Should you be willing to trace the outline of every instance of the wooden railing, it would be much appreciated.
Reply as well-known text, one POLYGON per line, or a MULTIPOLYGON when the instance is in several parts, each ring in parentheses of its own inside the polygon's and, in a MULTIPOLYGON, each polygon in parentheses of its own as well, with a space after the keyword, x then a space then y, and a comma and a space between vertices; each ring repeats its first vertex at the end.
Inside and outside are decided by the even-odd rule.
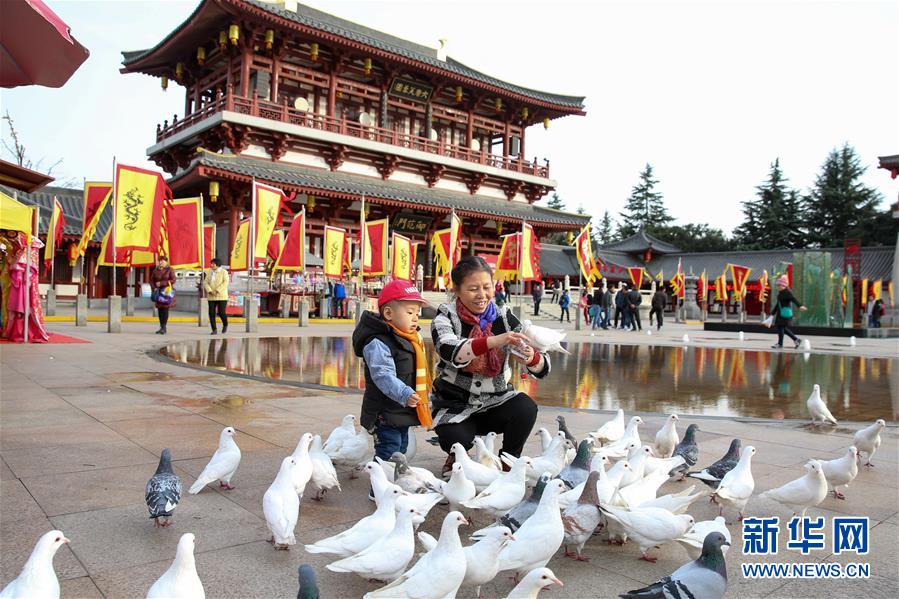
POLYGON ((256 98, 246 98, 229 93, 225 93, 204 104, 200 109, 180 120, 175 115, 171 123, 165 121, 163 125, 157 125, 157 143, 221 111, 229 111, 319 130, 345 135, 365 140, 387 144, 511 171, 549 178, 549 162, 545 160, 543 165, 520 158, 497 156, 485 151, 476 151, 464 146, 437 141, 392 129, 387 129, 374 126, 365 126, 353 120, 297 110, 286 103, 279 104, 256 98))

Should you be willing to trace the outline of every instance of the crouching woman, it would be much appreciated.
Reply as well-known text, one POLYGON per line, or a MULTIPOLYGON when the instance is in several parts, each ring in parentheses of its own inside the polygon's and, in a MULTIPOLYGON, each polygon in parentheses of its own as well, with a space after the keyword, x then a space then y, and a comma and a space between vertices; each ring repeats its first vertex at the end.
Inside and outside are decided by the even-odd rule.
POLYGON ((451 272, 455 301, 440 305, 430 328, 438 357, 437 372, 431 395, 434 427, 442 449, 449 454, 443 469, 444 474, 451 469, 454 459, 450 451, 453 444, 458 442, 467 450, 471 448, 475 436, 495 432, 503 436, 502 452, 519 456, 536 420, 537 406, 529 396, 516 390, 512 384, 513 378, 510 360, 514 360, 535 377, 543 378, 551 371, 548 355, 535 351, 521 332, 521 324, 506 306, 497 306, 493 300, 495 287, 491 268, 482 257, 468 256, 461 259, 451 272))

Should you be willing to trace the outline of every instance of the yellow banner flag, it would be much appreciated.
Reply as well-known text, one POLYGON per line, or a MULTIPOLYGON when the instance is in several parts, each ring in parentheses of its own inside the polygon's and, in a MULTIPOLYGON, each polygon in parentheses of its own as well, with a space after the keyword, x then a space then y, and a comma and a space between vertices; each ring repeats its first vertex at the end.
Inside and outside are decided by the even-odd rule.
POLYGON ((868 298, 868 286, 869 282, 867 278, 863 278, 861 282, 861 291, 860 302, 862 307, 866 307, 868 298))
POLYGON ((393 249, 393 261, 391 269, 392 276, 396 279, 406 280, 410 281, 414 280, 414 273, 413 246, 411 240, 407 237, 394 233, 392 245, 393 249))
POLYGON ((249 264, 248 255, 249 221, 248 219, 241 222, 231 251, 230 260, 230 269, 232 272, 248 270, 249 264))
POLYGON ((121 164, 117 166, 114 204, 115 216, 114 240, 117 252, 123 250, 144 250, 153 252, 158 250, 162 237, 164 203, 171 199, 172 195, 170 190, 159 173, 121 164))
POLYGON ((326 226, 324 240, 324 272, 325 276, 334 277, 342 277, 343 273, 344 259, 346 240, 346 230, 341 228, 326 226))
POLYGON ((450 226, 450 236, 449 245, 450 251, 448 256, 449 260, 449 272, 456 264, 461 256, 462 219, 453 212, 451 215, 450 226))
POLYGON ((879 280, 874 281, 872 285, 872 295, 874 300, 882 300, 882 279, 877 279, 879 280))
POLYGON ((284 193, 279 189, 256 182, 255 187, 255 214, 254 233, 256 240, 254 253, 256 259, 266 259, 267 249, 274 230, 282 201, 286 200, 284 193))
POLYGON ((522 280, 527 281, 540 280, 541 274, 539 263, 539 256, 540 246, 533 229, 531 225, 525 224, 523 228, 523 236, 524 238, 520 255, 521 263, 521 272, 522 280))

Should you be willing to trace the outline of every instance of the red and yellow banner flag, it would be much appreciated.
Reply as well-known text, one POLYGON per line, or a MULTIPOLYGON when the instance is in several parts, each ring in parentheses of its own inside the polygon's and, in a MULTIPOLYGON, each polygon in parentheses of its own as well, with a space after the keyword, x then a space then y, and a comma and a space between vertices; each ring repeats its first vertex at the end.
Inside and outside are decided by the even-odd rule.
POLYGON ((461 257, 462 241, 462 219, 453 212, 451 214, 450 225, 449 248, 456 248, 453 253, 449 255, 449 271, 451 271, 461 257))
POLYGON ((875 280, 872 286, 872 296, 873 300, 882 300, 882 287, 883 283, 881 278, 877 280, 875 280))
POLYGON ((523 229, 524 240, 521 255, 522 262, 521 269, 522 279, 525 281, 541 280, 540 260, 539 262, 540 250, 540 244, 531 225, 524 224, 523 229))
POLYGON ((434 233, 431 240, 431 245, 434 257, 435 269, 434 274, 435 278, 435 282, 442 278, 448 287, 449 284, 449 277, 451 269, 449 256, 451 229, 442 229, 434 233))
POLYGON ((708 288, 708 282, 707 275, 705 270, 703 270, 699 278, 697 286, 697 299, 700 304, 706 302, 707 298, 708 288))
POLYGON ((249 267, 249 226, 250 222, 249 219, 244 219, 240 224, 231 251, 229 264, 230 264, 230 272, 247 271, 249 267))
POLYGON ((398 279, 410 281, 415 281, 415 263, 414 259, 415 247, 410 238, 404 236, 393 232, 392 237, 393 239, 392 244, 393 252, 391 269, 391 273, 394 279, 398 279))
POLYGON ((681 299, 685 299, 685 292, 686 284, 685 277, 682 265, 680 258, 678 261, 677 274, 678 282, 677 297, 681 299))
POLYGON ((216 245, 216 223, 206 223, 203 227, 203 232, 204 238, 203 245, 204 249, 203 268, 212 268, 211 260, 215 257, 216 245))
POLYGON ((281 252, 272 270, 299 271, 305 270, 305 212, 302 211, 295 215, 282 248, 281 252))
POLYGON ((271 236, 267 248, 266 257, 274 262, 280 256, 284 243, 284 236, 283 231, 274 231, 271 236))
POLYGON ((541 276, 539 261, 540 244, 535 235, 532 226, 524 224, 522 233, 516 233, 503 236, 503 244, 497 261, 496 278, 501 279, 519 279, 525 281, 539 280, 541 276))
POLYGON ((109 266, 126 267, 131 265, 131 252, 127 250, 116 252, 114 264, 113 259, 113 245, 110 240, 112 231, 112 227, 110 227, 102 239, 100 252, 97 260, 96 267, 105 266, 109 266))
POLYGON ((660 270, 655 277, 655 280, 660 284, 664 282, 664 277, 663 270, 660 269, 660 270))
POLYGON ((520 237, 520 233, 515 233, 502 236, 503 241, 496 265, 495 278, 502 280, 511 280, 517 278, 519 261, 518 256, 520 249, 519 245, 520 237))
POLYGON ((66 222, 63 214, 61 204, 55 196, 51 216, 48 227, 46 242, 44 250, 45 269, 49 271, 56 251, 59 248, 62 241, 63 231, 66 222))
POLYGON ((861 282, 861 295, 860 302, 862 307, 866 307, 868 299, 868 290, 869 282, 867 278, 863 278, 861 282))
POLYGON ((113 184, 105 182, 84 182, 82 230, 81 237, 77 243, 74 257, 70 253, 70 264, 74 265, 78 257, 83 256, 89 243, 94 235, 102 213, 112 193, 113 184))
POLYGON ((387 274, 388 262, 388 218, 365 222, 365 242, 362 265, 363 276, 381 276, 387 274))
POLYGON ((642 283, 644 277, 645 269, 642 267, 628 267, 627 270, 631 280, 635 288, 639 289, 642 283))
POLYGON ((265 259, 268 254, 268 247, 280 213, 281 204, 288 199, 281 189, 259 183, 254 184, 254 207, 255 211, 254 232, 255 239, 254 254, 256 259, 265 259))
POLYGON ((725 302, 727 301, 726 274, 722 273, 715 281, 715 300, 725 302))
POLYGON ((167 254, 170 266, 174 269, 198 269, 202 267, 203 259, 203 222, 201 197, 172 200, 166 207, 166 226, 167 254))
POLYGON ((344 271, 347 254, 347 234, 345 229, 341 228, 326 226, 324 238, 324 272, 325 276, 342 278, 344 271))
POLYGON ((581 231, 575 240, 576 253, 582 276, 583 276, 586 283, 590 283, 594 278, 599 279, 601 275, 595 259, 592 253, 591 236, 591 225, 588 223, 581 231))
POLYGON ((766 303, 768 296, 768 292, 770 288, 770 284, 769 277, 767 270, 763 270, 763 274, 759 281, 760 288, 759 291, 759 302, 764 305, 766 303))
POLYGON ((116 176, 114 205, 115 215, 114 240, 117 252, 124 250, 143 250, 157 253, 162 243, 164 223, 164 207, 173 196, 160 173, 126 165, 118 164, 116 170, 116 176))
POLYGON ((728 264, 727 266, 731 271, 731 277, 734 291, 738 298, 742 299, 745 295, 746 291, 746 284, 752 269, 750 268, 733 264, 728 264))

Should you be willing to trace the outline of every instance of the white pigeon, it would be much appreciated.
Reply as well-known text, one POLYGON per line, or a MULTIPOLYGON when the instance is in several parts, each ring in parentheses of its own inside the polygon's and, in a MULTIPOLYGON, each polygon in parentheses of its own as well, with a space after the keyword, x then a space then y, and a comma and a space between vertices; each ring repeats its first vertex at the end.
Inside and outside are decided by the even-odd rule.
POLYGON ((738 511, 741 521, 745 507, 755 488, 755 482, 751 470, 751 460, 757 450, 752 446, 747 446, 742 449, 740 458, 736 466, 723 476, 718 486, 711 495, 712 500, 720 504, 719 516, 723 516, 724 507, 728 505, 735 507, 738 511))
POLYGON ((276 478, 266 491, 263 498, 263 510, 269 530, 272 534, 271 541, 276 549, 287 549, 296 543, 294 531, 299 515, 300 499, 293 481, 293 472, 296 462, 291 456, 284 458, 276 478))
MULTIPOLYGON (((427 493, 410 494, 404 498, 407 504, 415 509, 417 513, 413 518, 413 524, 416 529, 424 522, 428 514, 432 508, 445 499, 442 493, 435 492, 427 493)), ((396 511, 399 511, 399 503, 397 503, 396 511)))
POLYGON ((335 468, 330 458, 322 449, 322 440, 320 435, 314 435, 312 444, 309 449, 309 456, 312 462, 312 473, 311 482, 317 493, 311 498, 320 501, 323 497, 326 491, 336 487, 340 491, 341 489, 335 468))
POLYGON ((849 340, 849 344, 851 347, 855 347, 857 343, 856 337, 854 336, 850 336, 849 340))
POLYGON ((304 546, 308 553, 317 553, 336 554, 344 558, 360 552, 387 534, 394 528, 396 521, 396 500, 408 494, 392 483, 378 498, 375 512, 361 519, 350 528, 338 534, 304 546))
POLYGON ((525 521, 515 533, 515 539, 507 544, 500 554, 500 570, 514 570, 518 579, 533 568, 545 566, 560 547, 564 538, 564 527, 558 505, 558 496, 567 488, 563 481, 554 478, 547 483, 537 508, 532 516, 525 521))
POLYGON ((644 422, 640 416, 633 416, 630 420, 622 436, 616 441, 603 446, 603 448, 607 453, 610 458, 622 458, 626 456, 629 450, 629 445, 633 443, 637 447, 641 447, 642 443, 639 434, 639 425, 644 422))
POLYGON ((195 534, 188 533, 182 535, 178 543, 174 561, 165 573, 158 579, 154 583, 148 591, 147 599, 205 599, 205 591, 196 569, 194 553, 195 545, 195 534))
POLYGON ((582 493, 576 502, 565 509, 562 515, 564 533, 565 557, 573 557, 578 561, 589 561, 589 558, 582 554, 583 547, 593 534, 600 522, 601 516, 598 505, 600 501, 597 495, 597 483, 600 476, 599 472, 591 472, 587 479, 582 493), (572 544, 576 552, 571 552, 568 548, 572 544))
POLYGON ((341 437, 340 443, 330 443, 330 439, 321 447, 336 466, 346 466, 351 467, 350 478, 356 478, 356 470, 360 469, 370 458, 372 453, 368 443, 370 435, 363 427, 351 437, 341 437))
POLYGON ((554 436, 545 428, 541 428, 534 434, 540 438, 541 452, 544 452, 548 449, 554 438, 554 436))
POLYGON ((536 599, 541 590, 553 584, 565 586, 548 567, 531 569, 504 599, 536 599))
POLYGON ((367 463, 364 469, 370 476, 370 484, 376 504, 378 503, 378 499, 392 484, 388 479, 383 468, 376 462, 372 461, 367 463))
POLYGON ((408 437, 407 448, 405 452, 403 452, 409 462, 411 462, 417 453, 417 441, 415 431, 417 427, 410 427, 408 430, 408 437))
POLYGON ((565 348, 561 346, 561 342, 565 339, 567 333, 562 330, 555 330, 533 324, 528 320, 522 320, 522 332, 529 340, 532 346, 540 352, 557 351, 567 354, 570 354, 565 348))
POLYGON ((381 465, 389 481, 396 484, 408 492, 413 493, 429 492, 442 487, 443 482, 434 475, 431 471, 424 468, 409 466, 404 454, 396 451, 387 462, 376 456, 374 460, 381 465), (397 470, 398 464, 403 464, 400 468, 401 475, 397 477, 397 470))
POLYGON ((682 337, 682 341, 684 344, 688 344, 690 341, 689 335, 686 333, 684 333, 682 337))
POLYGON ((853 445, 859 450, 860 457, 862 453, 866 454, 866 461, 864 465, 867 467, 873 467, 872 458, 881 444, 880 432, 885 426, 885 420, 879 418, 875 423, 855 433, 853 441, 853 445))
POLYGON ((703 491, 693 494, 691 493, 695 488, 695 484, 677 493, 671 493, 651 499, 641 504, 639 507, 660 507, 676 515, 686 513, 691 504, 704 495, 703 491))
POLYGON ((794 515, 804 516, 808 508, 816 506, 827 496, 827 482, 823 472, 821 462, 817 460, 810 460, 805 466, 808 471, 806 475, 785 484, 780 487, 765 492, 762 496, 772 499, 791 509, 794 515))
POLYGON ((653 330, 649 329, 648 328, 646 332, 647 336, 651 336, 652 335, 652 331, 653 330))
POLYGON ((843 457, 828 461, 822 462, 822 466, 825 477, 827 481, 831 486, 834 497, 838 499, 845 499, 845 495, 837 489, 841 486, 848 486, 854 480, 858 473, 858 451, 856 447, 850 446, 843 457))
POLYGON ((823 423, 837 424, 836 420, 831 413, 826 404, 821 398, 819 384, 814 384, 812 392, 808 398, 806 404, 812 420, 813 424, 818 422, 819 420, 823 423))
POLYGON ((673 456, 669 458, 660 458, 652 455, 645 457, 644 470, 644 476, 648 476, 660 471, 667 473, 671 472, 675 468, 684 464, 685 460, 683 456, 673 456))
POLYGON ((667 473, 657 471, 645 477, 630 485, 619 487, 617 493, 620 502, 613 500, 613 504, 634 508, 640 506, 646 502, 657 498, 658 489, 669 479, 667 473))
POLYGON ((482 438, 487 449, 490 454, 498 455, 495 444, 497 436, 498 436, 496 432, 491 431, 486 434, 482 438))
MULTIPOLYGON (((601 453, 596 453, 591 460, 589 472, 597 472, 599 476, 596 486, 598 495, 601 500, 600 488, 605 489, 608 485, 608 479, 605 471, 605 467, 609 461, 607 457, 601 453)), ((559 506, 563 511, 578 501, 586 485, 586 479, 576 486, 560 495, 559 500, 559 506)), ((609 498, 614 489, 611 489, 608 496, 609 498)))
POLYGON ((71 543, 60 530, 52 530, 42 535, 37 542, 30 556, 23 567, 18 577, 11 581, 0 593, 0 599, 19 599, 42 598, 59 599, 60 591, 58 580, 53 565, 53 559, 57 551, 62 545, 71 543))
POLYGON ((488 450, 484 439, 480 437, 474 437, 475 461, 485 466, 498 470, 502 470, 502 463, 499 457, 488 450))
POLYGON ((312 476, 313 470, 313 465, 309 451, 311 445, 313 440, 313 435, 307 432, 302 435, 292 455, 295 464, 292 470, 292 478, 297 494, 302 498, 304 494, 305 488, 312 476))
POLYGON ((473 482, 478 490, 483 490, 492 482, 501 475, 501 471, 485 466, 472 460, 460 443, 454 443, 451 448, 452 453, 454 454, 456 463, 461 463, 468 479, 473 482))
POLYGON ((516 460, 508 472, 501 475, 475 497, 461 504, 470 509, 483 509, 498 517, 522 501, 526 491, 526 471, 531 462, 531 458, 521 457, 516 460))
POLYGON ((390 584, 377 590, 365 594, 364 599, 388 598, 393 599, 441 599, 454 597, 464 579, 466 570, 466 560, 459 536, 458 526, 469 523, 460 512, 452 511, 444 518, 439 539, 435 547, 420 558, 415 565, 390 584))
POLYGON ((617 491, 625 474, 631 470, 630 465, 627 460, 620 460, 613 465, 606 473, 607 486, 613 490, 609 494, 609 499, 604 499, 604 494, 609 492, 608 489, 604 489, 602 483, 602 476, 598 484, 598 493, 602 502, 606 503, 611 500, 611 496, 617 491))
POLYGON ((474 498, 477 493, 474 483, 467 479, 463 468, 460 463, 453 463, 452 472, 450 477, 443 487, 443 494, 449 502, 451 510, 457 509, 461 504, 474 498))
POLYGON ((810 340, 806 339, 802 341, 802 350, 807 351, 811 350, 811 345, 810 340))
POLYGON ((745 335, 743 331, 739 331, 738 336, 739 341, 744 341, 745 339, 745 335))
POLYGON ((615 417, 605 423, 595 431, 587 433, 602 445, 618 441, 624 433, 625 429, 624 420, 624 410, 618 409, 615 417))
POLYGON ((391 582, 401 575, 414 555, 415 540, 413 526, 413 520, 416 515, 422 516, 409 501, 410 497, 400 497, 396 504, 398 511, 393 529, 360 552, 327 565, 327 569, 336 572, 353 572, 364 578, 391 582))
MULTIPOLYGON (((701 521, 694 524, 693 528, 684 535, 676 540, 687 552, 691 559, 698 559, 701 554, 704 541, 707 535, 713 532, 718 532, 724 535, 729 544, 731 541, 731 535, 726 525, 725 518, 720 515, 713 520, 701 521)), ((729 546, 722 546, 722 553, 726 555, 729 546)))
POLYGON ((241 452, 234 439, 235 432, 234 428, 229 426, 223 429, 220 435, 219 445, 209 462, 189 490, 189 494, 197 494, 207 485, 219 479, 221 487, 229 490, 234 488, 229 482, 236 471, 241 459, 241 452))
POLYGON ((608 518, 620 524, 630 538, 637 542, 641 551, 641 559, 655 563, 657 558, 648 557, 648 550, 681 537, 694 525, 694 518, 688 514, 675 515, 664 509, 655 507, 621 508, 609 505, 604 505, 600 507, 608 518))
POLYGON ((323 446, 326 452, 329 448, 336 451, 346 440, 356 435, 356 430, 355 426, 356 418, 353 414, 347 414, 342 420, 339 426, 332 430, 323 446))
MULTIPOLYGON (((552 478, 559 474, 565 466, 565 462, 567 450, 567 441, 563 433, 559 432, 553 440, 548 449, 541 455, 531 460, 527 467, 526 474, 528 485, 533 486, 537 481, 542 473, 548 473, 552 478)), ((511 467, 518 459, 508 454, 502 454, 501 459, 511 467)))
POLYGON ((655 454, 660 458, 666 458, 670 457, 680 440, 676 428, 676 424, 679 418, 676 414, 671 414, 666 420, 663 426, 657 433, 655 439, 655 454))
POLYGON ((620 487, 625 487, 637 482, 643 478, 645 473, 645 463, 647 458, 652 456, 653 450, 649 446, 637 447, 631 444, 627 459, 631 469, 625 473, 620 482, 620 487))
MULTIPOLYGON (((509 541, 514 540, 511 530, 505 526, 493 526, 478 531, 475 544, 463 548, 466 561, 466 572, 461 586, 475 587, 476 596, 481 597, 480 589, 482 585, 487 583, 494 579, 499 571, 499 554, 502 549, 509 541)), ((438 542, 432 536, 424 532, 418 532, 418 538, 428 552, 435 547, 438 542)))

